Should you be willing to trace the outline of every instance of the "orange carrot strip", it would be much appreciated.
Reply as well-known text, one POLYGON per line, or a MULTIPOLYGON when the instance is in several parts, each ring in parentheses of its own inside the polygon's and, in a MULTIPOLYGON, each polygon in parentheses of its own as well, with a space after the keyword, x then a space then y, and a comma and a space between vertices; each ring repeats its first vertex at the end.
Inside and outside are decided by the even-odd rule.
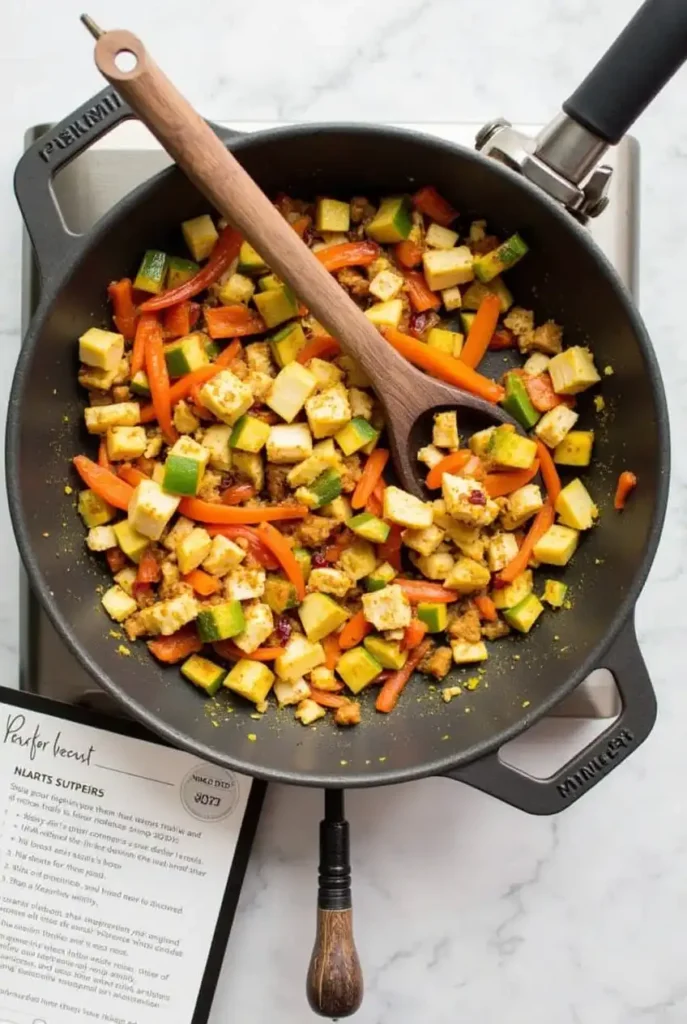
POLYGON ((182 577, 183 581, 188 584, 201 596, 210 596, 216 593, 220 590, 222 585, 220 580, 200 569, 196 569, 182 577))
POLYGON ((480 396, 493 403, 501 401, 505 394, 504 389, 497 383, 483 376, 460 360, 427 345, 391 327, 383 327, 380 332, 390 344, 402 355, 412 363, 438 378, 480 396))
POLYGON ((614 499, 614 509, 620 511, 625 508, 627 499, 632 491, 637 486, 637 477, 632 471, 622 471, 619 477, 614 499))
POLYGON ((173 444, 178 436, 172 421, 172 410, 169 377, 165 357, 162 330, 161 325, 155 319, 147 329, 145 344, 145 359, 146 371, 151 392, 152 402, 161 431, 165 439, 169 444, 173 444))
POLYGON ((381 518, 383 513, 383 501, 380 501, 375 491, 373 491, 364 506, 365 510, 376 517, 381 518))
POLYGON ((537 449, 540 465, 540 471, 550 500, 553 506, 561 490, 561 483, 560 478, 549 449, 541 441, 537 441, 537 449))
POLYGON ((406 283, 406 291, 411 304, 413 308, 416 312, 424 312, 430 309, 438 309, 441 305, 441 297, 430 289, 423 274, 418 271, 406 271, 404 275, 406 283))
POLYGON ((417 191, 412 198, 416 209, 441 225, 447 228, 459 214, 438 192, 434 186, 426 186, 417 191))
POLYGON ((133 494, 133 488, 109 470, 101 467, 85 456, 80 455, 73 458, 73 463, 84 483, 100 497, 116 508, 126 511, 133 494))
POLYGON ((339 645, 342 650, 347 650, 359 644, 368 633, 372 631, 372 626, 365 618, 362 610, 352 616, 352 617, 346 624, 339 635, 339 645))
POLYGON ((367 240, 366 241, 350 242, 329 247, 316 253, 316 257, 329 272, 334 272, 349 266, 365 266, 377 259, 380 253, 380 248, 375 242, 367 240))
POLYGON ((154 313, 145 313, 140 316, 137 324, 132 351, 130 371, 131 377, 143 369, 145 365, 145 356, 147 343, 147 339, 158 329, 158 316, 154 313))
POLYGON ((394 247, 394 253, 399 263, 404 267, 411 270, 422 262, 423 249, 415 243, 408 240, 397 243, 394 247))
POLYGON ((214 339, 230 338, 263 333, 267 330, 267 326, 263 318, 247 307, 242 305, 229 306, 205 307, 205 320, 208 334, 214 339))
POLYGON ((409 626, 405 629, 403 639, 401 645, 401 649, 411 650, 418 646, 424 638, 428 628, 425 622, 413 617, 409 626))
POLYGON ((498 620, 498 613, 495 605, 491 598, 485 595, 474 597, 474 603, 480 616, 483 620, 492 622, 498 620))
POLYGON ((321 358, 340 354, 341 350, 339 343, 333 337, 324 334, 316 336, 304 346, 296 357, 296 361, 303 365, 313 358, 321 358))
POLYGON ((375 705, 377 711, 384 713, 390 713, 395 707, 402 691, 416 668, 430 648, 431 641, 425 640, 411 652, 405 665, 401 670, 395 673, 385 681, 377 697, 375 705))
POLYGON ((159 582, 161 577, 161 570, 157 560, 152 552, 148 548, 143 554, 137 568, 136 584, 149 584, 159 582))
POLYGON ((452 453, 445 457, 432 468, 428 474, 425 481, 426 485, 429 489, 437 489, 441 487, 444 473, 456 473, 463 469, 472 457, 472 452, 466 448, 452 453))
POLYGON ((459 595, 454 591, 437 584, 421 580, 412 580, 397 577, 391 583, 399 585, 408 598, 411 604, 423 602, 438 603, 452 603, 458 600, 459 595))
POLYGON ((553 524, 555 516, 553 506, 548 499, 535 517, 526 536, 516 556, 495 578, 494 582, 498 585, 504 586, 510 583, 527 568, 533 549, 537 542, 553 524))
POLYGON ((203 643, 198 636, 194 625, 190 624, 183 627, 175 633, 168 636, 163 636, 147 642, 147 647, 158 660, 166 664, 173 664, 183 660, 192 654, 200 651, 203 647, 203 643))
POLYGON ((289 505, 268 507, 242 508, 231 507, 218 503, 207 502, 197 498, 182 498, 178 511, 189 518, 199 522, 215 524, 249 524, 274 521, 305 518, 309 512, 305 507, 298 505, 289 505))
POLYGON ((128 277, 118 281, 111 282, 107 290, 113 309, 113 320, 118 331, 123 335, 126 340, 134 339, 136 328, 136 311, 133 296, 132 282, 128 277))
POLYGON ((164 333, 167 338, 179 338, 190 333, 198 318, 200 311, 199 304, 187 300, 165 310, 163 316, 163 325, 164 333))
POLYGON ((382 475, 390 456, 389 450, 376 448, 368 457, 351 499, 351 504, 354 509, 362 508, 370 497, 382 475))
POLYGON ((300 238, 304 237, 305 233, 311 224, 311 218, 308 216, 303 216, 291 224, 294 231, 298 234, 300 238))
POLYGON ((117 476, 128 484, 133 488, 137 487, 140 482, 150 479, 150 477, 137 468, 128 463, 124 463, 117 467, 117 476))
POLYGON ((540 463, 536 457, 530 469, 487 474, 482 482, 490 498, 495 498, 505 496, 530 482, 538 474, 540 463))
POLYGON ((536 410, 540 412, 546 412, 562 404, 569 404, 569 398, 558 394, 554 391, 550 375, 545 372, 534 376, 524 375, 523 380, 529 399, 536 410))
POLYGON ((328 708, 336 709, 350 703, 349 699, 333 692, 324 691, 310 687, 310 698, 321 706, 328 708))
POLYGON ((217 368, 226 368, 230 366, 243 349, 239 340, 234 340, 225 348, 215 360, 213 365, 217 368))
POLYGON ((496 327, 501 310, 499 296, 492 294, 483 297, 468 333, 467 339, 460 353, 460 359, 467 365, 474 368, 480 363, 488 348, 496 327))
POLYGON ((212 645, 214 650, 219 656, 227 659, 238 660, 245 659, 263 662, 272 661, 281 656, 285 653, 285 648, 281 647, 268 647, 258 648, 250 654, 245 653, 230 640, 216 642, 212 645))
POLYGON ((338 636, 332 633, 322 639, 322 644, 325 654, 325 667, 333 671, 340 655, 340 645, 338 636))
POLYGON ((258 528, 258 533, 262 542, 272 553, 281 565, 287 577, 291 582, 296 590, 299 601, 303 601, 305 597, 305 582, 301 568, 288 543, 281 533, 267 522, 262 522, 258 528))
POLYGON ((100 441, 98 450, 97 465, 104 469, 111 469, 111 465, 108 454, 106 438, 103 436, 100 441))

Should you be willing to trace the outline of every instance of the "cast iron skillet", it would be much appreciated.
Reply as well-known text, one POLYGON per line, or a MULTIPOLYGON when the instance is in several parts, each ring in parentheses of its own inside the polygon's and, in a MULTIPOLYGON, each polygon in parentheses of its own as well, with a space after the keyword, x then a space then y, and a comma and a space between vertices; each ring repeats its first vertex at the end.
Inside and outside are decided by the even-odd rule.
MULTIPOLYGON (((83 395, 76 378, 75 340, 88 325, 107 322, 106 282, 134 272, 142 250, 153 247, 182 252, 179 222, 206 210, 207 204, 176 168, 165 170, 124 198, 86 237, 68 233, 56 208, 51 182, 59 170, 132 113, 110 87, 98 94, 40 139, 19 162, 14 185, 42 276, 42 299, 22 347, 11 392, 7 429, 7 481, 12 522, 31 583, 60 635, 92 676, 136 717, 175 744, 239 772, 275 781, 326 787, 329 795, 321 836, 320 916, 309 994, 316 1010, 337 1017, 354 1011, 360 1003, 361 981, 350 930, 350 881, 341 795, 343 787, 389 784, 432 775, 455 777, 533 814, 554 813, 569 805, 633 751, 651 731, 656 711, 653 691, 636 639, 632 611, 656 551, 665 512, 669 469, 668 414, 656 359, 642 321, 610 265, 570 213, 503 163, 418 133, 357 125, 312 125, 268 131, 247 137, 226 134, 227 144, 266 192, 379 196, 432 183, 468 218, 482 215, 502 237, 519 230, 531 252, 508 276, 517 302, 565 325, 567 343, 591 344, 599 367, 614 366, 602 388, 610 413, 601 421, 592 414, 591 399, 580 401, 580 425, 597 431, 593 464, 583 476, 602 513, 598 527, 587 536, 566 575, 574 600, 572 611, 544 616, 532 635, 494 644, 484 685, 465 704, 414 699, 419 683, 389 717, 367 712, 362 727, 352 730, 304 729, 289 715, 270 714, 257 723, 241 705, 217 729, 194 689, 138 649, 121 658, 99 604, 98 585, 109 585, 109 575, 84 551, 83 528, 64 483, 78 484, 69 466, 72 455, 93 447, 82 426, 83 395), (624 703, 621 717, 549 780, 536 780, 503 764, 498 748, 543 716, 593 670, 601 665, 613 671, 624 703), (617 474, 626 467, 638 474, 639 486, 621 517, 611 507, 617 474)), ((601 145, 616 142, 687 55, 687 14, 669 0, 649 0, 619 40, 565 106, 566 113, 601 145)), ((484 372, 503 373, 502 352, 484 372)))

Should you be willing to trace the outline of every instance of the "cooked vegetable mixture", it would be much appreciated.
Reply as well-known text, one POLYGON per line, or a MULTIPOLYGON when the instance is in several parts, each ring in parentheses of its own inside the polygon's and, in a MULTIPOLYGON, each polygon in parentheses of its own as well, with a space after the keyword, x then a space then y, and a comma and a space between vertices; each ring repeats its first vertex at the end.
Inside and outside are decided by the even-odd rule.
MULTIPOLYGON (((485 221, 474 221, 460 238, 456 211, 430 186, 414 195, 381 200, 320 198, 314 205, 282 196, 276 202, 282 214, 396 350, 426 371, 501 404, 529 433, 528 437, 503 424, 463 438, 455 411, 435 414, 432 441, 416 455, 427 471, 424 502, 392 483, 382 411, 363 372, 236 231, 201 215, 181 225, 188 252, 182 257, 154 250, 144 253, 136 278, 110 284, 113 330, 90 327, 79 340, 79 380, 88 393, 85 427, 100 442, 96 459, 79 456, 73 462, 86 487, 77 498, 90 550, 103 555, 114 578, 101 603, 130 639, 146 638, 151 654, 163 664, 178 664, 183 678, 211 696, 224 686, 265 712, 272 696, 279 706, 294 705, 296 718, 306 726, 332 711, 337 726, 359 724, 361 691, 373 689, 377 712, 391 712, 415 669, 441 681, 452 667, 486 662, 491 644, 513 631, 529 633, 547 605, 556 610, 567 602, 565 582, 546 578, 546 567, 565 567, 599 513, 579 477, 561 486, 558 470, 589 466, 594 432, 576 429, 575 396, 601 380, 589 349, 563 346, 562 328, 552 321, 536 324, 534 311, 517 307, 503 276, 528 250, 518 234, 504 240, 487 233, 485 221), (514 349, 527 360, 496 383, 476 370, 488 349, 514 349)), ((454 684, 442 692, 447 702, 461 692, 454 684)))

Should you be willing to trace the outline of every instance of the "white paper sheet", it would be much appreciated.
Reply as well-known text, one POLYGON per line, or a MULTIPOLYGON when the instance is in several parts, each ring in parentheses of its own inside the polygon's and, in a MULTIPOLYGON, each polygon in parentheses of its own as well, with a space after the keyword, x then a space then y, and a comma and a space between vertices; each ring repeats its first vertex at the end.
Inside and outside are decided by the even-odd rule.
POLYGON ((191 1022, 252 781, 177 750, 0 703, 0 1024, 71 1024, 94 1021, 110 1024, 185 1024, 191 1022))

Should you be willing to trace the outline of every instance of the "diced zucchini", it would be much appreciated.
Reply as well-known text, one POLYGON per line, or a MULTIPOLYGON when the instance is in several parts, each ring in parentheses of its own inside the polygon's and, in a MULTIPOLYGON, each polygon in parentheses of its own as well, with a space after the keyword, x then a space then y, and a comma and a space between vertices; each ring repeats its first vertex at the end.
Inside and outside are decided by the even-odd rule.
POLYGON ((246 659, 241 659, 234 666, 222 682, 224 686, 255 704, 262 703, 266 698, 271 688, 275 678, 274 674, 268 666, 262 662, 246 659))
POLYGON ((121 622, 137 611, 138 607, 136 601, 125 592, 120 586, 115 584, 106 591, 101 600, 102 605, 110 617, 116 622, 121 622))
POLYGON ((336 671, 343 681, 354 694, 358 694, 376 678, 382 672, 382 666, 364 647, 358 646, 346 651, 340 656, 336 665, 336 671))
POLYGON ((198 634, 203 642, 215 642, 232 637, 243 631, 245 624, 244 613, 241 603, 236 600, 231 600, 202 609, 199 613, 197 619, 198 634))
POLYGON ((306 413, 310 427, 315 438, 320 439, 334 435, 346 425, 351 419, 352 413, 346 388, 339 384, 324 390, 312 396, 306 403, 306 413))
POLYGON ((384 490, 383 508, 384 518, 395 524, 413 529, 423 529, 433 524, 433 513, 432 506, 401 489, 394 486, 389 486, 384 490))
POLYGON ((555 524, 548 529, 535 545, 533 551, 534 557, 540 562, 560 566, 566 565, 572 557, 577 547, 580 532, 566 526, 555 524))
POLYGON ((456 358, 460 356, 465 336, 461 333, 441 328, 431 328, 427 337, 427 343, 430 348, 434 348, 456 358))
POLYGON ((165 283, 165 289, 172 289, 177 287, 194 277, 199 271, 199 266, 196 262, 186 259, 173 256, 169 256, 167 262, 167 273, 165 283))
POLYGON ((530 593, 520 602, 516 605, 504 611, 504 617, 507 623, 513 628, 522 633, 528 633, 544 610, 544 608, 542 604, 535 594, 530 593))
POLYGON ((164 489, 171 494, 194 496, 198 492, 208 461, 210 453, 207 448, 197 442, 187 435, 181 435, 170 450, 165 463, 163 482, 164 489))
POLYGON ((208 365, 210 361, 205 344, 206 340, 204 335, 198 331, 167 344, 164 348, 165 360, 170 377, 175 378, 183 376, 203 366, 208 365))
POLYGON ((314 592, 308 594, 298 608, 298 614, 307 637, 312 643, 316 643, 336 630, 348 620, 348 613, 330 597, 322 593, 314 592))
POLYGON ((471 451, 475 454, 483 458, 488 458, 492 449, 496 427, 489 427, 477 432, 471 436, 468 443, 471 451))
POLYGON ((286 325, 268 339, 270 343, 275 362, 282 368, 295 361, 299 353, 306 343, 306 339, 301 323, 294 322, 286 325))
POLYGON ((283 283, 275 274, 267 274, 258 279, 258 287, 259 291, 267 291, 273 288, 277 288, 282 287, 283 283))
POLYGON ((472 254, 468 246, 460 246, 449 250, 440 250, 436 249, 427 251, 423 254, 423 266, 425 278, 430 289, 437 292, 446 290, 454 286, 472 281, 474 276, 472 254))
POLYGON ((461 311, 460 316, 462 326, 464 334, 469 334, 471 328, 477 313, 461 311))
POLYGON ((545 588, 542 600, 549 604, 552 608, 558 608, 562 607, 565 601, 568 588, 566 584, 561 581, 550 579, 545 580, 545 588))
POLYGON ((510 372, 505 375, 505 396, 501 403, 502 407, 527 430, 531 429, 540 418, 540 414, 533 406, 522 378, 514 372, 510 372))
POLYGON ((308 398, 316 391, 317 381, 313 374, 296 362, 291 362, 281 370, 275 379, 265 399, 265 403, 285 421, 290 424, 303 408, 308 398))
POLYGON ((339 562, 343 570, 356 582, 374 571, 377 560, 373 544, 361 538, 356 540, 345 549, 340 556, 339 562))
POLYGON ((455 664, 469 664, 488 660, 488 652, 485 644, 482 640, 474 643, 461 640, 451 641, 451 648, 455 664))
POLYGON ((218 535, 212 539, 210 551, 202 563, 204 571, 220 577, 226 575, 244 560, 246 553, 243 548, 224 536, 218 535))
POLYGON ((423 557, 430 556, 439 546, 446 536, 445 531, 433 523, 428 527, 418 530, 405 530, 402 535, 403 544, 423 557))
POLYGON ((151 392, 147 375, 144 370, 139 370, 132 378, 130 384, 130 389, 136 394, 146 397, 150 397, 151 392))
POLYGON ((513 428, 506 425, 502 425, 496 428, 489 454, 496 464, 504 468, 525 469, 530 467, 536 456, 536 443, 529 438, 519 435, 513 428))
POLYGON ((331 502, 322 507, 321 512, 325 517, 334 519, 344 524, 348 519, 352 518, 352 510, 350 502, 344 495, 340 495, 331 502))
POLYGON ((517 530, 529 519, 541 509, 543 505, 541 490, 537 484, 532 483, 524 486, 511 493, 507 501, 506 511, 502 513, 502 524, 506 530, 517 530))
POLYGON ((304 676, 313 669, 323 664, 326 660, 324 651, 321 644, 310 641, 304 636, 299 634, 293 634, 286 645, 285 652, 274 661, 276 675, 281 679, 287 681, 293 681, 304 676))
POLYGON ((506 313, 513 304, 513 296, 500 277, 496 277, 487 284, 477 281, 473 282, 462 297, 462 305, 464 309, 472 311, 478 310, 482 300, 489 294, 494 294, 498 296, 502 313, 506 313))
POLYGON ((445 580, 445 586, 461 594, 468 594, 481 590, 489 585, 490 579, 489 569, 485 566, 471 558, 462 555, 457 558, 453 567, 445 580))
POLYGON ((396 298, 403 288, 404 282, 403 277, 389 270, 385 269, 376 274, 374 278, 370 281, 369 290, 371 295, 378 299, 382 304, 396 298))
POLYGON ((82 363, 105 371, 111 371, 118 368, 124 352, 124 339, 122 334, 91 327, 79 339, 79 358, 82 363))
POLYGON ((268 328, 274 327, 296 316, 298 312, 298 303, 291 289, 286 284, 279 287, 254 295, 254 302, 268 328))
POLYGON ((458 233, 442 226, 436 223, 431 223, 424 238, 427 245, 434 249, 447 250, 452 249, 456 244, 458 240, 458 233))
POLYGON ((426 624, 429 633, 437 633, 442 632, 447 628, 448 620, 447 605, 428 602, 422 602, 417 605, 416 611, 418 619, 426 624))
POLYGON ((534 352, 526 361, 522 368, 524 373, 528 376, 538 376, 547 371, 548 365, 550 361, 550 357, 540 352, 534 352))
POLYGON ((501 273, 515 265, 528 251, 527 245, 518 234, 514 234, 508 239, 492 251, 477 257, 474 262, 475 275, 479 281, 486 283, 491 281, 501 273))
POLYGON ((353 454, 378 437, 378 433, 367 420, 360 417, 355 417, 345 426, 335 434, 335 439, 346 456, 353 454))
POLYGON ((88 407, 84 409, 84 419, 86 427, 89 433, 98 434, 104 434, 111 428, 117 426, 134 426, 140 423, 140 406, 138 402, 121 402, 112 404, 88 407))
POLYGON ((367 512, 360 513, 348 520, 347 525, 350 530, 356 534, 374 543, 383 543, 387 540, 390 530, 390 526, 372 514, 367 512))
POLYGON ((117 523, 113 526, 118 545, 127 557, 137 565, 150 542, 149 539, 141 534, 131 527, 129 521, 125 519, 117 523))
POLYGON ((258 274, 267 270, 267 266, 263 259, 249 243, 244 241, 240 247, 238 267, 237 268, 240 273, 251 274, 258 274))
POLYGON ((297 490, 296 497, 309 508, 316 509, 329 504, 342 493, 342 482, 340 474, 331 466, 323 472, 314 482, 307 487, 302 487, 297 490))
POLYGON ((533 576, 532 571, 528 569, 517 576, 510 584, 503 588, 491 591, 491 597, 497 609, 501 610, 513 607, 523 600, 528 594, 532 592, 533 584, 533 576))
POLYGON ((182 675, 196 686, 202 689, 210 696, 214 696, 219 690, 226 675, 226 670, 208 659, 194 653, 185 661, 181 668, 182 675))
POLYGON ((255 291, 255 284, 251 279, 244 275, 237 273, 233 273, 220 287, 218 293, 219 300, 224 305, 231 305, 237 303, 248 303, 255 291))
POLYGON ((195 527, 178 541, 175 548, 179 570, 182 575, 186 575, 198 567, 210 554, 213 542, 205 528, 195 527))
POLYGON ((256 417, 245 414, 236 422, 231 433, 230 446, 248 452, 258 452, 264 447, 270 435, 270 425, 256 417))
POLYGON ((385 326, 398 327, 403 313, 403 304, 401 299, 394 299, 389 301, 376 303, 366 310, 365 314, 371 322, 378 326, 385 326))
POLYGON ((365 579, 365 587, 368 592, 372 592, 383 589, 394 579, 397 574, 396 570, 387 561, 374 569, 365 579))
POLYGON ((412 204, 407 196, 384 198, 374 218, 366 227, 367 234, 376 241, 383 244, 389 244, 398 242, 408 238, 412 228, 412 204))
POLYGON ((297 607, 299 602, 295 587, 290 581, 281 576, 271 574, 267 576, 264 596, 266 602, 274 613, 280 614, 289 609, 297 607))
POLYGON ((317 200, 315 226, 318 232, 348 232, 350 227, 350 203, 333 199, 321 198, 317 200))
POLYGON ((90 489, 84 489, 79 493, 77 509, 86 527, 91 528, 106 524, 112 521, 116 515, 116 509, 90 489))
POLYGON ((554 390, 557 394, 572 395, 584 391, 596 383, 601 379, 596 369, 592 354, 588 348, 580 346, 573 346, 553 357, 548 364, 548 369, 554 390))
MULTIPOLYGON (((267 442, 266 451, 268 461, 277 464, 284 464, 289 465, 302 462, 311 456, 313 450, 311 433, 305 423, 293 423, 291 424, 279 424, 271 427, 267 442)), ((237 450, 234 450, 233 458, 236 463, 237 450)))
POLYGON ((441 293, 444 306, 446 310, 450 312, 461 308, 462 304, 462 297, 461 292, 458 286, 453 286, 450 288, 444 289, 441 293))
POLYGON ((598 516, 598 510, 589 493, 580 479, 576 478, 566 485, 560 492, 555 502, 555 510, 559 517, 560 523, 576 530, 587 530, 593 526, 598 516))
POLYGON ((406 663, 408 656, 408 651, 404 650, 402 651, 398 642, 388 641, 379 636, 372 635, 364 638, 363 643, 365 648, 379 663, 383 668, 397 670, 401 669, 406 663))
POLYGON ((182 233, 189 250, 196 261, 204 260, 209 256, 219 236, 212 219, 208 214, 205 214, 186 221, 181 224, 182 233))
POLYGON ((591 456, 594 440, 594 431, 573 431, 569 432, 564 440, 556 446, 554 453, 554 462, 560 465, 583 467, 588 466, 591 461, 591 456))
POLYGON ((165 253, 157 250, 147 250, 144 255, 134 282, 134 288, 154 294, 159 294, 163 289, 166 277, 167 263, 167 257, 165 253))
POLYGON ((232 458, 229 443, 233 427, 223 424, 209 426, 205 431, 201 443, 209 451, 209 466, 221 472, 229 472, 232 467, 232 458))

